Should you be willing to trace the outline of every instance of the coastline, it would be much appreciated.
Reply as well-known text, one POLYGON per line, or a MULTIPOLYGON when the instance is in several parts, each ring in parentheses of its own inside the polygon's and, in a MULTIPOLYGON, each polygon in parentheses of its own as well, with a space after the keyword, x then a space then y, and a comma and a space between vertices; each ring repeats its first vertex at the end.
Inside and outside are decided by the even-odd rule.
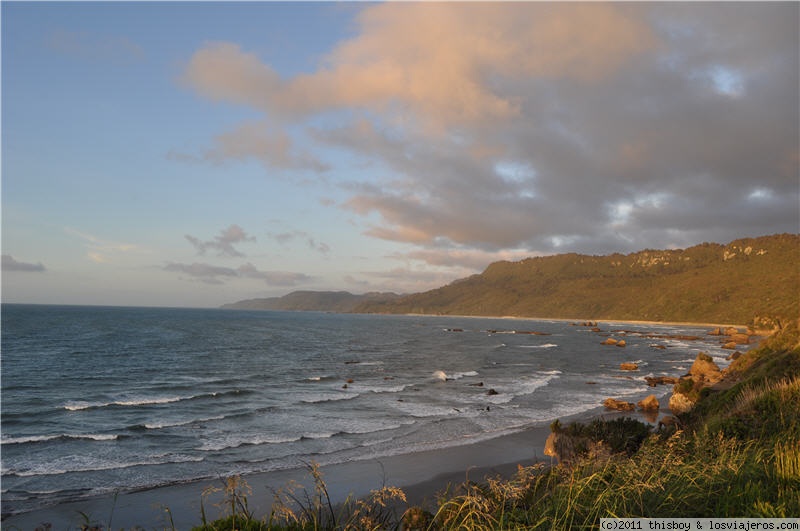
MULTIPOLYGON (((520 431, 496 437, 449 447, 321 466, 320 470, 333 504, 344 502, 348 497, 361 498, 384 486, 398 487, 404 491, 408 500, 406 507, 418 505, 435 510, 436 494, 469 480, 481 482, 487 477, 510 477, 520 465, 531 465, 538 462, 552 463, 551 458, 544 455, 545 442, 550 433, 549 423, 524 428, 520 431)), ((215 480, 209 479, 103 496, 69 502, 8 517, 3 520, 3 528, 11 530, 30 530, 49 523, 53 530, 67 529, 87 523, 83 515, 90 519, 90 523, 117 528, 169 529, 185 530, 201 524, 203 508, 210 522, 222 515, 222 494, 218 492, 204 497, 209 488, 223 488, 223 476, 215 480)), ((313 494, 313 480, 305 467, 242 476, 251 490, 248 496, 248 506, 259 519, 270 514, 275 492, 297 483, 313 494)), ((600 406, 559 420, 565 423, 589 421, 596 418, 632 417, 647 422, 643 412, 612 412, 600 406)))
POLYGON ((519 320, 524 320, 548 322, 579 323, 586 321, 590 321, 615 325, 623 325, 627 324, 636 325, 661 326, 685 326, 703 328, 734 327, 739 328, 747 328, 746 324, 724 323, 696 322, 664 321, 638 320, 603 318, 560 318, 505 315, 501 316, 485 315, 437 314, 413 313, 395 314, 389 313, 370 313, 362 315, 401 315, 413 317, 442 317, 455 318, 478 319, 519 320))

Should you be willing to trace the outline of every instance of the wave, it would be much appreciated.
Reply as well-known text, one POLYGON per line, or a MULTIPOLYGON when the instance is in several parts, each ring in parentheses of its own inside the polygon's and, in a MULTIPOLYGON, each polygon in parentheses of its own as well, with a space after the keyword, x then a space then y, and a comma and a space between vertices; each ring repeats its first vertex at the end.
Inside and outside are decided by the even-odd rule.
POLYGON ((250 446, 254 446, 274 444, 286 444, 308 440, 327 439, 340 436, 367 434, 401 428, 404 423, 384 424, 377 428, 371 427, 351 427, 337 431, 330 431, 308 432, 298 436, 261 435, 243 436, 231 435, 219 440, 206 442, 198 448, 200 451, 211 452, 250 446))
POLYGON ((479 372, 472 370, 473 371, 457 372, 449 375, 441 370, 436 370, 431 376, 432 380, 439 381, 457 380, 466 377, 471 377, 478 376, 479 372))
POLYGON ((104 441, 108 441, 117 440, 120 436, 112 434, 57 434, 55 435, 50 435, 28 436, 3 438, 0 442, 4 445, 35 443, 57 440, 81 439, 85 440, 104 441))
POLYGON ((98 409, 108 407, 134 407, 158 405, 201 399, 214 399, 226 396, 248 394, 253 392, 239 389, 229 391, 205 393, 194 395, 150 397, 142 397, 122 398, 106 402, 68 401, 62 408, 71 411, 78 411, 92 409, 98 409))
POLYGON ((156 430, 183 426, 220 420, 227 418, 228 417, 224 415, 204 418, 179 421, 175 421, 171 422, 167 421, 159 423, 146 423, 142 425, 137 425, 131 428, 133 429, 140 428, 140 427, 148 430, 156 430))
POLYGON ((16 469, 2 469, 2 475, 7 476, 28 477, 62 475, 70 473, 78 473, 124 469, 133 467, 194 462, 201 462, 204 458, 185 455, 165 454, 159 454, 143 460, 123 462, 118 462, 99 459, 58 459, 51 461, 38 463, 28 468, 21 467, 16 469))
POLYGON ((319 393, 310 393, 301 395, 300 401, 304 403, 311 404, 348 400, 356 398, 361 395, 358 393, 350 393, 340 392, 319 393))
POLYGON ((535 349, 546 348, 551 348, 558 347, 558 345, 557 344, 549 343, 545 343, 547 344, 537 345, 518 345, 519 348, 531 348, 535 349))
POLYGON ((244 446, 255 446, 267 444, 286 444, 300 441, 304 436, 254 436, 253 438, 247 439, 236 437, 227 437, 221 440, 204 442, 198 449, 199 451, 210 452, 220 451, 228 449, 238 448, 244 446))

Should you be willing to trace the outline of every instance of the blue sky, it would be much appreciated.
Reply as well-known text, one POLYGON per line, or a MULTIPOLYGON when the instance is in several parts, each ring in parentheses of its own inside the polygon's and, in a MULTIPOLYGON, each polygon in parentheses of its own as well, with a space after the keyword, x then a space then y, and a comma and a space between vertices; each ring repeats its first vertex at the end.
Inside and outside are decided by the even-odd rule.
POLYGON ((798 218, 798 4, 733 3, 729 4, 396 3, 152 2, 138 3, 2 2, 2 206, 3 302, 204 306, 307 289, 413 292, 429 289, 482 270, 492 261, 566 252, 600 254, 672 247, 800 230, 798 218))

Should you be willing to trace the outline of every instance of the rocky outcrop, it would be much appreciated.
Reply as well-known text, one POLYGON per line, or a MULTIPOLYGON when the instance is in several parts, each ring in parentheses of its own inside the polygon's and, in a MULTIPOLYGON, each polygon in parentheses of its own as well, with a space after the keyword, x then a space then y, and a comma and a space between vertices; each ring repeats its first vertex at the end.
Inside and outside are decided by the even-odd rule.
POLYGON ((654 387, 658 385, 662 385, 666 384, 671 385, 678 383, 678 378, 670 377, 666 376, 650 377, 649 376, 644 378, 650 387, 654 387))
POLYGON ((669 409, 676 415, 688 412, 694 407, 695 402, 691 400, 688 396, 680 392, 673 392, 673 393, 669 400, 669 409))
POLYGON ((620 369, 626 371, 635 371, 639 369, 638 365, 636 363, 630 362, 625 362, 620 364, 620 369))
POLYGON ((635 404, 628 402, 623 401, 612 398, 608 398, 604 400, 603 405, 608 409, 620 411, 633 411, 635 408, 635 404))
POLYGON ((651 394, 645 398, 637 402, 637 406, 644 411, 658 411, 660 407, 659 401, 656 396, 651 394))
POLYGON ((696 381, 698 380, 704 383, 713 384, 719 381, 722 377, 722 373, 720 369, 708 354, 701 352, 697 356, 692 366, 689 371, 689 375, 696 381))
POLYGON ((608 445, 601 441, 594 441, 587 437, 572 435, 561 432, 552 432, 548 437, 545 443, 544 452, 545 455, 556 458, 560 464, 568 464, 580 457, 585 457, 593 461, 601 463, 606 461, 611 455, 611 450, 608 445))

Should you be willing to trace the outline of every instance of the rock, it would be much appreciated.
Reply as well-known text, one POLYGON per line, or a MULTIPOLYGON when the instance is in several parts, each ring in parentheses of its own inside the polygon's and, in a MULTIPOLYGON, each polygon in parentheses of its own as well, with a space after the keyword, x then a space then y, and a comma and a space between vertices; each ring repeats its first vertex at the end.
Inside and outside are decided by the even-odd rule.
POLYGON ((708 332, 708 335, 717 336, 723 335, 722 332, 723 331, 719 328, 715 328, 708 332))
POLYGON ((687 396, 681 393, 674 392, 669 400, 669 407, 671 411, 675 414, 681 414, 690 411, 694 406, 694 402, 690 400, 687 396))
POLYGON ((733 350, 736 349, 737 345, 735 342, 731 341, 724 344, 722 346, 723 349, 733 350))
POLYGON ((665 384, 672 385, 678 383, 678 378, 670 377, 666 376, 650 377, 649 376, 644 378, 650 387, 654 387, 657 385, 665 384))
POLYGON ((628 402, 622 401, 612 398, 608 398, 604 400, 603 405, 608 409, 616 410, 621 411, 633 411, 635 408, 635 404, 628 402))
POLYGON ((626 345, 626 341, 624 340, 619 340, 616 344, 616 346, 621 347, 625 347, 626 345))
POLYGON ((548 437, 545 443, 544 454, 548 456, 555 457, 559 463, 568 464, 582 455, 586 456, 592 460, 606 460, 611 456, 610 447, 601 441, 592 441, 588 437, 574 436, 563 433, 553 432, 548 437))
POLYGON ((641 409, 645 411, 658 411, 660 406, 657 398, 655 395, 651 394, 637 403, 637 406, 641 409))
POLYGON ((607 338, 606 340, 601 343, 601 344, 608 345, 616 345, 618 341, 612 338, 607 338))
POLYGON ((652 349, 653 348, 664 350, 667 348, 665 345, 659 344, 651 344, 649 345, 652 349))
POLYGON ((490 396, 498 395, 499 394, 495 389, 491 388, 485 393, 490 396))
POLYGON ((625 362, 620 365, 620 369, 622 370, 631 371, 638 370, 639 366, 635 363, 629 362, 625 362))
POLYGON ((739 330, 735 327, 729 327, 725 329, 724 334, 729 336, 731 335, 738 334, 739 332, 739 330))
POLYGON ((742 353, 738 351, 735 351, 728 356, 727 355, 726 360, 733 361, 741 357, 742 353))
POLYGON ((555 446, 556 446, 556 441, 559 435, 555 433, 551 433, 546 440, 543 453, 547 456, 554 457, 558 458, 558 454, 557 454, 555 446))
POLYGON ((730 341, 731 341, 737 344, 741 344, 744 345, 749 344, 750 340, 750 336, 746 334, 734 334, 730 336, 730 341))
POLYGON ((696 380, 698 379, 702 382, 713 384, 722 379, 722 373, 720 369, 709 355, 702 352, 698 354, 698 355, 695 361, 689 371, 689 374, 696 380))

